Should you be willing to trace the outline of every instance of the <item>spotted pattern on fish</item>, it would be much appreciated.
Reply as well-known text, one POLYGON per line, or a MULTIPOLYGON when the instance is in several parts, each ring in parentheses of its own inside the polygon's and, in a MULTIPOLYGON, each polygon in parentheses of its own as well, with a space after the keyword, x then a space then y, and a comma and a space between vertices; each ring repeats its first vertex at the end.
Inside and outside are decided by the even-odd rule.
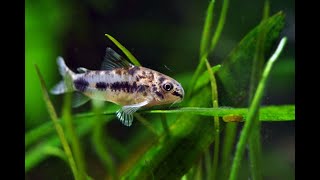
POLYGON ((157 91, 157 87, 153 86, 152 89, 153 92, 156 92, 157 91))
POLYGON ((162 84, 165 79, 162 75, 159 79, 159 84, 162 84))
POLYGON ((173 91, 172 95, 179 96, 177 97, 183 98, 182 94, 178 93, 177 91, 173 91))
POLYGON ((89 82, 87 81, 83 78, 78 78, 80 79, 76 79, 74 82, 75 87, 78 91, 83 92, 86 90, 89 85, 89 82))
POLYGON ((73 81, 73 87, 67 87, 60 83, 52 89, 53 94, 61 94, 66 92, 79 91, 88 98, 99 100, 107 101, 123 106, 117 111, 116 115, 123 124, 127 126, 131 126, 133 118, 133 113, 143 107, 150 107, 160 105, 175 103, 182 101, 184 95, 184 91, 180 83, 166 75, 151 69, 140 66, 135 66, 131 64, 110 48, 107 48, 105 59, 103 62, 100 70, 90 70, 83 68, 77 71, 81 73, 76 73, 70 70, 66 65, 64 61, 60 56, 57 61, 60 71, 60 73, 66 81, 71 80, 73 81))
POLYGON ((134 66, 134 67, 128 70, 128 73, 132 76, 138 71, 141 69, 137 66, 134 66))
POLYGON ((144 92, 146 90, 146 86, 144 85, 139 85, 138 90, 138 92, 144 92))
POLYGON ((95 86, 98 90, 105 91, 109 86, 109 84, 104 82, 97 82, 95 86))
POLYGON ((164 97, 162 93, 158 91, 155 91, 156 95, 161 99, 164 99, 164 97))
POLYGON ((130 83, 126 81, 127 82, 115 82, 110 85, 111 92, 112 91, 121 91, 125 92, 130 93, 136 92, 137 88, 137 86, 136 82, 133 82, 131 85, 130 83))

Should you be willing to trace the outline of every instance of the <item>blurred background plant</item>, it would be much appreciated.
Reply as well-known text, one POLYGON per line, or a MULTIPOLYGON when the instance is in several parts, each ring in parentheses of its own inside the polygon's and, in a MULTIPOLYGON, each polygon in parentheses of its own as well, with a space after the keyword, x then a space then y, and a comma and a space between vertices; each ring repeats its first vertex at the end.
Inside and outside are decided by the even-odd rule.
MULTIPOLYGON (((33 64, 38 65, 48 89, 61 79, 56 64, 56 58, 59 54, 64 57, 69 67, 74 70, 78 67, 85 67, 89 69, 98 69, 105 53, 105 48, 109 46, 121 54, 121 52, 104 34, 108 33, 121 42, 140 62, 144 66, 164 73, 177 79, 187 89, 191 77, 199 63, 199 49, 209 1, 161 1, 157 2, 120 0, 71 1, 51 0, 47 1, 29 0, 25 3, 26 14, 25 29, 26 39, 26 97, 25 121, 26 143, 26 179, 72 179, 73 175, 67 163, 60 160, 65 158, 63 151, 57 148, 60 143, 53 126, 41 93, 41 86, 33 64)), ((162 131, 158 129, 152 130, 136 120, 131 128, 123 127, 114 116, 105 116, 99 118, 95 117, 79 117, 73 122, 79 136, 88 175, 95 179, 103 179, 111 175, 113 171, 124 171, 139 158, 141 153, 153 145, 162 131), (118 170, 111 170, 115 165, 118 170)), ((294 1, 270 1, 270 16, 282 10, 286 16, 284 28, 279 36, 288 36, 288 41, 279 59, 270 74, 262 104, 271 105, 294 104, 295 100, 294 79, 295 53, 295 22, 294 1)), ((294 179, 294 121, 284 122, 265 122, 261 124, 261 136, 263 151, 263 161, 264 177, 272 179, 294 179)), ((211 65, 220 64, 237 45, 241 39, 260 23, 265 6, 264 1, 230 1, 222 33, 213 53, 209 55, 208 59, 211 65)), ((50 96, 59 117, 62 113, 63 96, 50 96)), ((161 115, 144 114, 144 118, 151 119, 153 127, 161 127, 161 115)), ((223 1, 216 1, 214 6, 213 23, 218 21, 223 1)), ((90 103, 83 107, 73 110, 73 114, 91 112, 90 103)), ((171 126, 178 115, 174 114, 166 114, 167 123, 171 126)), ((249 166, 243 166, 242 178, 247 179, 249 166)), ((106 107, 111 111, 118 107, 106 102, 106 107)), ((266 59, 273 53, 276 45, 274 44, 266 59)), ((237 106, 225 103, 221 100, 222 106, 237 106)), ((202 107, 212 107, 210 103, 202 107)), ((243 165, 248 160, 244 158, 243 165)), ((117 179, 117 174, 111 176, 117 179)), ((185 102, 181 106, 188 106, 185 102)))

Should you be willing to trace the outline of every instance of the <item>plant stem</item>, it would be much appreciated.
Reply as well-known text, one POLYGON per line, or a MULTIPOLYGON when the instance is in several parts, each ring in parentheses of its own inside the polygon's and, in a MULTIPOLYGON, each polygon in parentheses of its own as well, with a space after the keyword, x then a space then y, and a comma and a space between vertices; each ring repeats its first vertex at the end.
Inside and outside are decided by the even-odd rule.
POLYGON ((197 165, 197 166, 194 179, 197 180, 202 180, 203 179, 202 176, 202 160, 200 160, 197 165))
MULTIPOLYGON (((260 130, 261 125, 260 121, 255 121, 255 125, 252 126, 255 128, 253 128, 248 141, 249 147, 249 154, 250 166, 252 177, 253 180, 262 180, 261 163, 261 141, 260 130)), ((253 119, 257 119, 257 115, 256 117, 253 119)))
POLYGON ((256 114, 262 98, 266 82, 269 76, 269 74, 273 64, 280 54, 285 44, 287 39, 286 38, 282 38, 275 52, 272 56, 267 63, 258 86, 254 97, 249 109, 248 116, 247 120, 242 131, 241 132, 240 138, 238 142, 234 159, 231 170, 230 176, 230 180, 234 180, 238 179, 238 173, 245 148, 251 130, 254 122, 254 117, 256 114))
POLYGON ((218 177, 217 179, 221 179, 223 180, 227 179, 228 176, 230 172, 231 154, 232 152, 235 140, 235 138, 237 131, 238 123, 226 123, 225 138, 224 136, 222 153, 221 166, 221 173, 218 177))
POLYGON ((71 108, 71 93, 66 93, 63 106, 63 119, 65 122, 66 131, 69 136, 71 143, 71 145, 74 155, 78 170, 79 175, 79 179, 85 179, 86 177, 86 170, 84 160, 83 152, 81 149, 80 143, 77 135, 72 121, 71 108))
POLYGON ((229 0, 223 0, 222 10, 220 16, 216 30, 211 42, 210 49, 209 48, 209 53, 212 53, 215 48, 217 43, 219 39, 224 26, 227 12, 229 5, 229 0))
MULTIPOLYGON (((216 117, 215 115, 214 120, 215 130, 215 134, 214 151, 213 161, 212 178, 215 179, 216 179, 218 166, 219 158, 220 141, 220 126, 219 117, 216 117)), ((218 106, 218 105, 217 101, 214 101, 214 106, 218 106)))
POLYGON ((206 17, 203 30, 202 35, 200 46, 200 54, 199 58, 201 59, 205 52, 208 52, 209 44, 209 42, 211 31, 212 26, 213 22, 213 12, 214 8, 215 0, 211 0, 208 7, 206 14, 207 14, 206 17))
MULTIPOLYGON (((214 137, 215 138, 214 145, 214 150, 212 172, 212 177, 209 178, 215 179, 218 166, 219 155, 220 141, 220 128, 219 117, 215 116, 214 117, 214 124, 215 128, 214 137)), ((211 91, 212 97, 212 104, 213 108, 218 108, 218 94, 216 80, 212 71, 211 66, 207 59, 205 60, 208 71, 211 84, 212 93, 211 91)))
POLYGON ((211 29, 212 25, 208 24, 211 22, 212 24, 213 9, 215 1, 210 1, 209 8, 208 6, 207 14, 204 26, 204 28, 201 41, 200 52, 200 61, 193 76, 189 85, 188 90, 186 97, 190 97, 192 93, 194 85, 196 81, 205 67, 205 61, 207 58, 209 54, 213 52, 220 37, 221 33, 223 29, 229 4, 229 0, 224 0, 223 2, 222 9, 218 23, 217 28, 212 38, 210 47, 207 46, 209 46, 208 41, 209 36, 207 33, 211 31, 211 29))
POLYGON ((43 97, 45 102, 50 116, 52 120, 55 127, 57 133, 59 137, 64 150, 66 155, 71 169, 73 173, 75 179, 77 180, 79 179, 78 172, 75 161, 72 154, 70 147, 64 133, 62 126, 61 126, 57 116, 56 112, 52 103, 49 97, 47 89, 44 81, 39 69, 38 68, 36 64, 35 67, 40 80, 43 97))
MULTIPOLYGON (((261 134, 260 136, 261 123, 258 116, 255 116, 253 119, 254 123, 251 134, 248 141, 250 166, 251 170, 250 171, 252 175, 253 180, 262 180, 261 163, 261 134)), ((249 102, 252 102, 254 94, 255 91, 263 70, 264 58, 264 53, 265 49, 264 46, 264 42, 263 44, 266 34, 265 29, 261 29, 263 30, 260 30, 259 35, 257 41, 257 46, 256 51, 253 62, 251 78, 250 84, 249 95, 249 102)), ((262 20, 261 22, 262 22, 268 18, 269 14, 270 5, 268 0, 265 1, 265 2, 262 20)), ((257 109, 257 114, 259 114, 260 108, 257 109)))
POLYGON ((139 114, 137 113, 134 114, 134 115, 137 119, 139 121, 151 132, 156 136, 158 136, 158 134, 157 130, 153 127, 151 123, 149 122, 143 117, 139 114))
POLYGON ((205 167, 206 171, 207 175, 206 173, 207 178, 205 179, 212 179, 212 175, 211 170, 212 168, 210 160, 211 160, 210 152, 209 149, 211 148, 209 148, 205 150, 204 155, 205 167))
POLYGON ((118 180, 119 178, 116 172, 116 169, 112 160, 111 156, 106 148, 104 141, 105 137, 103 135, 104 129, 103 129, 105 122, 103 121, 102 120, 103 117, 101 116, 102 106, 98 101, 93 101, 94 111, 96 114, 96 120, 93 129, 92 141, 97 152, 98 157, 99 156, 103 163, 107 171, 108 172, 109 172, 113 180, 118 180))
POLYGON ((209 45, 210 34, 212 26, 213 13, 215 1, 213 0, 211 0, 207 9, 205 22, 204 24, 202 36, 201 40, 200 45, 199 59, 200 61, 193 76, 192 77, 191 82, 189 85, 186 97, 189 98, 192 93, 194 85, 196 81, 200 75, 203 70, 205 66, 205 59, 206 59, 208 55, 209 45))
POLYGON ((166 135, 170 135, 170 130, 167 122, 166 115, 165 114, 161 114, 160 116, 162 125, 164 130, 166 134, 166 135))

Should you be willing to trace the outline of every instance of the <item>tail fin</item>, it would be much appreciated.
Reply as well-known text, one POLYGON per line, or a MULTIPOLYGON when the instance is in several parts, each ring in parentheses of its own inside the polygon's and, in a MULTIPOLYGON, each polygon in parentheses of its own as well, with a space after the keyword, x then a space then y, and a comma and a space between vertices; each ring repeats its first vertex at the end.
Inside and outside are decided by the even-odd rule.
POLYGON ((63 58, 59 56, 57 59, 57 63, 58 65, 59 71, 63 78, 63 80, 61 81, 52 88, 50 92, 55 95, 62 94, 67 92, 71 92, 75 89, 73 89, 72 81, 72 77, 74 74, 66 65, 63 58))

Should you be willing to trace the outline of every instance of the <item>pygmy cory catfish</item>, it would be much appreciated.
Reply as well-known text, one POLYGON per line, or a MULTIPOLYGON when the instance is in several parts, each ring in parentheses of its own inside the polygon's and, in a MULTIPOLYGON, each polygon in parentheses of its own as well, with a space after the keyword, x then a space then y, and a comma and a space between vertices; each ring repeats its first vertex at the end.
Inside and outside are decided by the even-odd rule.
POLYGON ((133 119, 133 113, 143 107, 149 107, 157 105, 161 105, 181 102, 184 96, 184 90, 180 83, 168 76, 151 69, 139 66, 134 66, 110 48, 107 48, 105 57, 100 70, 91 70, 81 67, 77 69, 78 73, 71 71, 66 65, 62 57, 58 57, 57 60, 58 67, 63 80, 53 87, 51 93, 56 95, 68 92, 75 92, 72 104, 73 107, 77 107, 83 105, 91 99, 113 102, 123 107, 116 112, 116 115, 123 124, 131 127, 133 119))

